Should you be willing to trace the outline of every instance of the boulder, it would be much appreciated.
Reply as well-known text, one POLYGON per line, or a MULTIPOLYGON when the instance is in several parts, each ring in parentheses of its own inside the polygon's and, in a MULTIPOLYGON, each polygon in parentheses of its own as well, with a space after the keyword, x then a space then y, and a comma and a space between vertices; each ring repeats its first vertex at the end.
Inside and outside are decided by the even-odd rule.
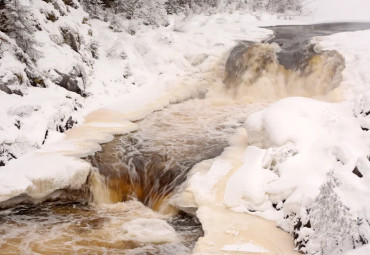
POLYGON ((61 72, 57 70, 54 70, 59 76, 54 82, 58 85, 68 90, 76 93, 82 96, 86 96, 84 92, 84 88, 80 87, 84 86, 83 75, 81 71, 78 67, 73 67, 72 71, 67 74, 61 72))

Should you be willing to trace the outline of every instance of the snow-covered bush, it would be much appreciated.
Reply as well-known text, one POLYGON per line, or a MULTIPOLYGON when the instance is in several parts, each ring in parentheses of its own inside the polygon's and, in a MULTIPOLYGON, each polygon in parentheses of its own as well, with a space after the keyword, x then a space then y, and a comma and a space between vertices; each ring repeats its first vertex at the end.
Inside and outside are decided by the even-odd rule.
POLYGON ((0 32, 0 58, 1 62, 0 67, 0 90, 1 90, 9 94, 15 94, 22 95, 25 88, 29 86, 40 87, 45 87, 44 76, 40 73, 35 64, 27 54, 19 47, 14 39, 10 38, 4 33, 0 32))
POLYGON ((36 42, 34 37, 34 33, 37 29, 41 29, 37 23, 36 19, 32 15, 31 7, 25 5, 19 0, 4 0, 4 9, 1 10, 0 14, 1 16, 0 31, 5 33, 16 41, 17 45, 33 60, 39 59, 41 53, 35 48, 36 42))
POLYGON ((104 16, 104 12, 101 10, 105 7, 105 3, 101 0, 82 0, 82 2, 81 3, 85 10, 89 13, 92 18, 98 18, 102 17, 103 14, 104 16))
POLYGON ((89 13, 92 18, 98 18, 112 23, 111 28, 118 32, 123 30, 120 24, 123 20, 134 20, 145 25, 164 26, 168 25, 168 15, 175 14, 182 14, 189 15, 193 13, 207 13, 230 12, 243 9, 253 11, 266 11, 276 13, 282 13, 288 11, 301 11, 301 0, 258 0, 254 1, 240 0, 83 0, 82 4, 85 10, 89 13))
MULTIPOLYGON (((31 0, 0 0, 0 96, 3 103, 8 105, 0 111, 2 121, 0 129, 1 158, 2 165, 34 148, 38 148, 49 138, 53 136, 53 132, 63 132, 77 121, 72 115, 80 108, 80 101, 99 90, 101 94, 109 93, 108 83, 121 84, 126 81, 133 85, 141 84, 143 81, 134 80, 133 63, 127 60, 136 56, 122 46, 116 48, 111 45, 101 45, 105 38, 97 38, 108 23, 113 31, 134 34, 140 29, 150 29, 169 25, 170 14, 178 14, 182 17, 198 13, 213 13, 251 8, 251 1, 237 0, 230 1, 224 0, 31 0), (18 105, 18 101, 27 101, 24 106, 38 106, 28 116, 11 115, 6 109, 12 104, 18 105), (116 70, 111 73, 102 73, 105 57, 111 61, 117 61, 116 70), (41 120, 34 127, 31 119, 37 115, 41 120), (63 110, 59 109, 61 104, 68 105, 63 110), (99 81, 92 85, 93 80, 98 76, 99 81), (57 91, 58 95, 54 99, 52 91, 57 91)), ((136 48, 140 56, 149 52, 141 44, 137 44, 136 48)), ((108 37, 112 36, 111 31, 107 31, 108 37)))
POLYGON ((368 243, 368 240, 362 232, 364 228, 369 228, 368 223, 363 219, 358 218, 352 215, 349 208, 344 205, 335 191, 336 187, 341 185, 340 181, 334 176, 333 172, 329 172, 327 176, 327 181, 321 186, 319 195, 314 202, 306 207, 300 208, 300 212, 292 215, 286 216, 284 220, 279 225, 285 230, 293 233, 295 240, 295 244, 301 252, 308 254, 316 254, 320 255, 331 254, 341 254, 345 251, 356 248, 368 243))
POLYGON ((48 139, 71 128, 77 122, 75 114, 82 106, 83 99, 80 95, 87 95, 86 90, 89 84, 88 76, 91 72, 95 60, 98 56, 99 46, 95 41, 91 31, 91 26, 86 18, 88 14, 82 10, 77 0, 0 0, 0 120, 0 165, 5 165, 11 160, 18 158, 28 152, 41 147, 48 139))
POLYGON ((146 25, 167 26, 168 24, 167 15, 165 7, 165 0, 140 0, 136 1, 135 9, 133 11, 133 18, 136 19, 142 20, 142 22, 146 25))

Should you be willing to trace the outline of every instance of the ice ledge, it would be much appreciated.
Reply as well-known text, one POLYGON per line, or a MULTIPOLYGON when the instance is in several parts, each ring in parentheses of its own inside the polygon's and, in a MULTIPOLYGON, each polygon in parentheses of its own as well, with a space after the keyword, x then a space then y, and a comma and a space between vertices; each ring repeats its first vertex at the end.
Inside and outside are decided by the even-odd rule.
POLYGON ((183 87, 179 86, 169 91, 165 91, 148 96, 143 95, 144 91, 136 93, 130 95, 130 100, 126 100, 122 102, 115 102, 106 108, 95 111, 86 116, 83 124, 70 130, 65 133, 63 139, 50 144, 45 145, 42 149, 28 154, 16 160, 12 161, 6 166, 0 168, 0 205, 11 199, 20 203, 25 200, 20 197, 25 197, 34 201, 41 200, 56 191, 61 190, 76 190, 81 189, 86 182, 92 167, 89 163, 81 159, 82 158, 93 154, 101 149, 100 144, 111 141, 115 135, 128 133, 137 129, 137 124, 132 122, 144 117, 154 111, 161 109, 174 101, 179 101, 189 97, 190 90, 184 91, 183 87))

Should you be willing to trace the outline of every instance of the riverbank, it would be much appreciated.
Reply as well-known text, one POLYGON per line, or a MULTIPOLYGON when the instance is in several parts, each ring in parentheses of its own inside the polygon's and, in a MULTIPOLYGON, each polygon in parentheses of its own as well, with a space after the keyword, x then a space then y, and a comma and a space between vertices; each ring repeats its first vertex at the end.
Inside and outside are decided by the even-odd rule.
MULTIPOLYGON (((195 248, 195 252, 201 254, 208 252, 232 253, 240 250, 254 252, 269 251, 275 254, 283 249, 289 250, 293 249, 292 238, 269 222, 257 217, 261 216, 277 221, 286 231, 298 236, 295 243, 309 253, 321 246, 332 250, 331 239, 320 240, 326 230, 344 240, 345 246, 340 248, 343 252, 350 249, 347 244, 357 236, 366 237, 367 226, 362 225, 360 230, 352 228, 354 218, 368 219, 369 208, 361 203, 368 195, 368 138, 365 130, 370 128, 367 117, 370 77, 367 68, 370 62, 370 55, 367 48, 369 43, 369 31, 344 33, 315 39, 317 49, 337 50, 344 57, 346 66, 340 88, 342 103, 332 104, 301 98, 285 99, 250 117, 245 125, 248 135, 248 140, 242 132, 236 140, 237 149, 231 147, 224 152, 238 150, 228 156, 235 165, 221 164, 221 168, 214 169, 215 178, 211 166, 194 168, 194 175, 205 175, 207 180, 213 180, 206 191, 198 192, 197 188, 207 188, 206 182, 197 182, 190 178, 188 185, 193 185, 193 206, 199 207, 198 216, 204 226, 205 236, 195 248), (339 198, 344 213, 340 215, 351 231, 349 236, 334 224, 330 227, 313 233, 307 222, 316 226, 336 219, 322 217, 324 208, 320 203, 327 204, 333 201, 322 201, 318 197, 326 182, 333 200, 339 198), (264 233, 253 235, 246 230, 254 228, 255 223, 268 231, 270 242, 264 241, 264 233), (331 187, 331 182, 326 177, 331 170, 344 185, 331 187), (225 196, 227 185, 232 187, 233 194, 225 196), (254 161, 247 156, 254 151, 258 162, 254 161), (215 198, 201 198, 205 194, 216 194, 215 198), (241 224, 228 221, 240 217, 241 224), (310 208, 316 215, 304 214, 310 208), (304 226, 295 230, 298 221, 304 226), (320 130, 319 135, 312 134, 312 130, 320 130), (282 221, 288 214, 292 218, 282 221), (223 238, 213 236, 219 232, 223 238), (250 183, 252 178, 258 185, 250 183), (352 173, 356 167, 358 174, 352 173), (322 154, 316 155, 318 149, 322 154), (314 202, 315 207, 309 207, 314 202)), ((238 13, 224 15, 196 16, 185 22, 172 22, 170 27, 141 31, 134 37, 128 37, 108 31, 106 23, 94 21, 100 44, 106 45, 102 53, 113 49, 117 53, 124 49, 132 53, 134 83, 140 82, 140 86, 127 88, 103 86, 97 88, 96 95, 86 100, 83 110, 78 113, 81 124, 63 134, 50 133, 50 138, 41 149, 14 160, 0 169, 0 198, 2 202, 20 195, 35 202, 59 189, 77 189, 85 184, 92 166, 79 158, 90 155, 101 149, 100 144, 111 141, 114 135, 130 132, 137 129, 136 121, 173 103, 196 97, 212 96, 224 93, 222 89, 225 63, 230 49, 241 40, 260 42, 270 37, 272 32, 257 26, 308 22, 277 18, 267 14, 248 15, 238 13), (107 97, 104 91, 113 88, 109 93, 114 99, 107 97), (128 46, 119 42, 127 41, 128 46)), ((100 85, 105 78, 119 77, 121 72, 113 70, 103 71, 110 59, 102 57, 100 61, 101 68, 92 80, 100 85)), ((37 122, 33 115, 25 115, 21 104, 5 96, 3 101, 28 123, 37 122)), ((45 97, 35 97, 32 102, 42 101, 45 97)), ((116 67, 125 63, 117 60, 116 67)), ((31 136, 31 129, 23 132, 31 136)), ((9 114, 7 107, 2 114, 9 114)))

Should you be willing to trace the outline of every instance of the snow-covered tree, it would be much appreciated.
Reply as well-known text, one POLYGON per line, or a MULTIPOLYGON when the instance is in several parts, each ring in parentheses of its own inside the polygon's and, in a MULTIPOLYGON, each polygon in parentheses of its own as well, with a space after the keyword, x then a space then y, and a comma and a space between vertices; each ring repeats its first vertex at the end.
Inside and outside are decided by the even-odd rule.
POLYGON ((169 0, 165 2, 165 7, 168 14, 182 13, 186 13, 190 10, 191 0, 169 0))
POLYGON ((101 0, 82 0, 82 6, 84 7, 85 11, 89 13, 90 14, 92 18, 100 18, 102 15, 102 8, 106 7, 105 6, 104 2, 101 0))
POLYGON ((335 190, 336 187, 340 186, 340 182, 332 173, 328 173, 328 181, 321 186, 319 195, 310 207, 303 210, 300 216, 299 223, 295 227, 295 242, 304 253, 323 255, 328 254, 342 254, 347 250, 356 248, 368 242, 361 232, 363 221, 353 216, 348 208, 341 201, 335 190))
POLYGON ((252 1, 248 0, 81 0, 84 7, 91 17, 113 22, 111 26, 116 31, 121 31, 120 23, 124 20, 133 20, 141 22, 147 25, 164 26, 168 24, 168 15, 182 13, 186 15, 193 13, 210 13, 229 11, 233 11, 241 9, 248 9, 252 11, 261 10, 276 12, 284 12, 288 10, 299 11, 301 6, 301 0, 256 0, 252 1))
POLYGON ((265 3, 264 4, 264 8, 269 11, 274 12, 281 13, 285 12, 289 10, 292 11, 300 11, 301 7, 301 1, 297 0, 269 0, 265 3))
POLYGON ((17 44, 32 60, 37 60, 40 56, 40 52, 35 48, 36 42, 34 35, 38 25, 33 16, 30 6, 23 5, 20 0, 2 0, 3 6, 4 7, 1 11, 1 17, 0 30, 15 40, 17 44))
POLYGON ((161 25, 165 26, 168 25, 167 17, 167 13, 165 7, 165 0, 137 0, 135 6, 133 13, 133 18, 136 19, 142 20, 142 22, 146 25, 161 25))
POLYGON ((126 17, 126 18, 131 19, 133 16, 134 12, 137 7, 137 4, 139 0, 113 0, 112 5, 115 14, 122 13, 124 13, 126 17))

